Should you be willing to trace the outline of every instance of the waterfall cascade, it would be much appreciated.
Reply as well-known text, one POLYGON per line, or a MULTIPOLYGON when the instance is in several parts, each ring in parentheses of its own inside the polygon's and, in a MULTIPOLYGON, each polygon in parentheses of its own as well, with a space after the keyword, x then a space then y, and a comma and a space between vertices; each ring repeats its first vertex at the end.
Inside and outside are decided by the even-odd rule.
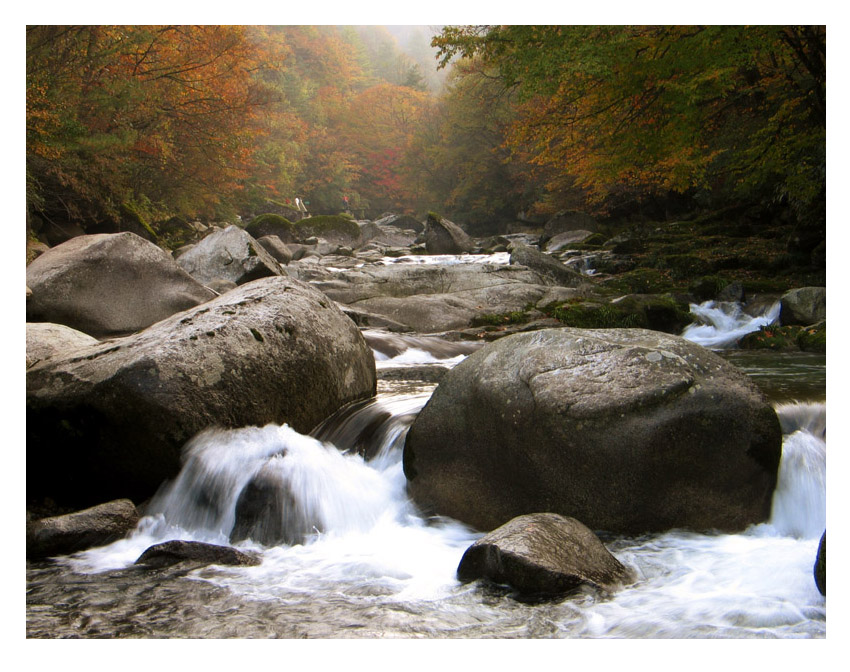
POLYGON ((708 301, 702 304, 690 304, 690 311, 699 321, 690 325, 683 331, 682 336, 691 341, 708 348, 719 349, 733 347, 744 335, 758 330, 762 327, 772 324, 779 318, 781 304, 776 302, 760 315, 753 316, 745 313, 740 304, 732 302, 720 302, 708 301))
MULTIPOLYGON (((297 616, 313 636, 338 636, 339 629, 326 623, 377 623, 377 632, 432 636, 619 637, 818 637, 825 635, 825 604, 812 579, 812 565, 825 523, 825 404, 787 404, 776 407, 784 432, 784 449, 771 520, 737 535, 675 531, 637 538, 605 537, 609 550, 636 573, 636 583, 604 599, 588 593, 543 605, 522 605, 477 584, 461 585, 454 574, 463 552, 481 534, 451 520, 426 518, 408 498, 401 463, 404 435, 430 394, 389 394, 344 408, 305 437, 286 426, 207 431, 186 445, 183 472, 156 496, 133 537, 65 559, 75 572, 91 573, 128 567, 149 545, 176 538, 234 545, 263 553, 261 567, 196 570, 193 577, 223 588, 244 602, 241 612, 256 601, 278 604, 287 628, 287 609, 311 608, 297 616), (259 474, 270 474, 282 491, 284 527, 301 535, 288 543, 262 544, 253 539, 231 541, 241 494, 259 474)), ((450 346, 435 355, 420 349, 423 361, 439 360, 442 365, 460 356, 450 346)), ((397 341, 398 357, 424 343, 397 341)), ((267 605, 259 622, 268 623, 267 605)))

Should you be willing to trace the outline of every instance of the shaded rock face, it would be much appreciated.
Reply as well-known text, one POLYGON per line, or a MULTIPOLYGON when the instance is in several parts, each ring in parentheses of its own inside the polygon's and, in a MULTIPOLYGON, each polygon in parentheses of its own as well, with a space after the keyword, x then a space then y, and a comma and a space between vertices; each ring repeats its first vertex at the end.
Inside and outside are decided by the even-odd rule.
POLYGON ((281 274, 280 264, 254 238, 236 226, 230 226, 225 229, 209 235, 189 250, 179 256, 176 263, 199 282, 204 284, 218 279, 232 281, 238 285, 257 279, 281 274))
POLYGON ((27 367, 32 366, 42 360, 75 352, 80 349, 97 344, 97 339, 84 333, 63 325, 41 322, 43 323, 26 323, 26 351, 27 367))
POLYGON ((545 252, 550 253, 562 250, 572 244, 582 242, 594 233, 588 230, 576 230, 560 233, 550 238, 545 244, 545 252))
POLYGON ((630 534, 681 527, 735 531, 768 518, 781 450, 781 430, 775 412, 752 382, 737 369, 709 351, 678 337, 640 329, 585 330, 564 328, 518 334, 490 343, 448 372, 411 427, 404 450, 404 468, 411 496, 427 510, 452 517, 487 531, 519 515, 540 510, 574 516, 593 529, 630 534))
POLYGON ((551 513, 537 513, 517 517, 484 536, 467 549, 462 558, 457 571, 458 578, 462 583, 484 578, 499 584, 507 584, 525 597, 563 595, 583 585, 609 590, 630 579, 629 571, 610 553, 592 531, 575 519, 551 513))
POLYGON ((209 426, 236 427, 286 423, 304 434, 344 404, 374 395, 376 383, 374 357, 353 322, 319 291, 288 277, 262 279, 242 286, 204 305, 169 318, 134 336, 85 348, 71 357, 45 361, 27 370, 27 496, 48 496, 59 502, 84 505, 126 495, 140 502, 153 494, 163 480, 174 477, 180 469, 180 449, 187 440, 209 426))
POLYGON ((289 263, 293 257, 293 252, 276 236, 263 236, 257 241, 280 264, 285 265, 289 263))
POLYGON ((579 272, 568 267, 553 257, 527 245, 517 243, 512 246, 511 251, 510 264, 525 266, 548 278, 552 283, 568 287, 579 287, 587 283, 579 272))
POLYGON ((137 559, 135 564, 145 566, 151 569, 165 567, 181 562, 189 561, 194 563, 239 566, 255 566, 261 564, 261 560, 257 555, 240 551, 234 548, 194 541, 173 540, 151 546, 137 559))
POLYGON ((809 326, 826 319, 826 287, 804 287, 792 290, 783 295, 781 299, 781 307, 780 320, 783 325, 798 325, 809 326))
POLYGON ((152 243, 132 233, 80 235, 42 254, 27 267, 27 285, 34 292, 27 302, 27 321, 63 324, 98 338, 103 338, 135 332, 169 316, 214 298, 215 294, 204 287, 177 265, 170 255, 152 243))
POLYGON ((475 247, 475 243, 459 226, 444 218, 436 218, 430 215, 425 226, 424 236, 426 249, 428 254, 440 255, 445 254, 453 255, 471 252, 475 247))
POLYGON ((820 593, 825 596, 826 592, 826 533, 825 530, 819 544, 816 561, 813 570, 816 585, 820 593))
POLYGON ((37 559, 60 555, 65 555, 97 546, 106 545, 124 537, 134 529, 139 520, 139 515, 133 503, 125 498, 92 507, 88 509, 65 515, 46 518, 27 523, 27 559, 37 559))

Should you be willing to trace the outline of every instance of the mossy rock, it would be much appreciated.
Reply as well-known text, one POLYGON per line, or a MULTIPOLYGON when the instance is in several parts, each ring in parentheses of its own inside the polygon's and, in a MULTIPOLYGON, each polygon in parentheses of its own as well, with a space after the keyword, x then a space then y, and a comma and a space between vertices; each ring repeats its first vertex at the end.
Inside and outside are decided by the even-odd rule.
POLYGON ((313 236, 323 238, 333 242, 343 243, 357 246, 361 238, 361 232, 357 223, 348 217, 336 215, 321 215, 307 218, 299 221, 295 226, 296 235, 303 240, 313 236))
POLYGON ((125 231, 129 231, 144 238, 153 242, 157 242, 159 237, 156 232, 132 203, 124 203, 119 208, 121 219, 121 229, 125 231))
MULTIPOLYGON (((652 294, 670 291, 673 287, 671 279, 664 273, 658 269, 638 268, 633 270, 622 273, 616 278, 605 282, 606 287, 624 294, 634 293, 639 294, 652 294)), ((603 270, 599 266, 597 270, 603 270)))
POLYGON ((673 279, 689 279, 709 274, 715 270, 711 261, 692 254, 675 254, 673 255, 661 255, 657 257, 655 265, 658 269, 671 271, 670 272, 673 279))
POLYGON ((567 326, 581 328, 645 328, 668 333, 679 333, 692 319, 685 308, 668 295, 633 294, 608 304, 589 301, 570 301, 547 309, 551 315, 567 326))
POLYGON ((277 236, 283 243, 292 243, 296 242, 295 226, 287 219, 279 214, 268 213, 259 216, 255 218, 245 227, 245 231, 255 239, 270 235, 277 236))
POLYGON ((692 282, 688 288, 689 292, 695 296, 700 302, 715 299, 721 291, 725 287, 729 284, 727 280, 715 275, 704 276, 692 282))
POLYGON ((743 337, 739 343, 741 349, 753 350, 794 351, 800 350, 810 352, 826 353, 826 325, 823 321, 817 325, 806 327, 792 325, 779 327, 775 326, 766 326, 743 337))

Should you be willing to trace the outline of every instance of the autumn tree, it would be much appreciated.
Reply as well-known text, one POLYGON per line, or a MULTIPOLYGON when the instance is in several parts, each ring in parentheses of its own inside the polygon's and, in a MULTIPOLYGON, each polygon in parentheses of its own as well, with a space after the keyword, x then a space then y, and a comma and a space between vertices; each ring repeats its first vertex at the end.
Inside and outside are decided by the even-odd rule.
POLYGON ((818 212, 823 199, 825 172, 825 28, 814 26, 672 26, 650 27, 612 26, 470 26, 446 28, 434 41, 445 65, 451 58, 478 58, 496 71, 502 85, 518 94, 518 117, 505 139, 515 155, 549 171, 550 194, 584 192, 590 202, 602 207, 620 199, 668 193, 701 191, 723 198, 754 198, 787 202, 802 216, 818 212))

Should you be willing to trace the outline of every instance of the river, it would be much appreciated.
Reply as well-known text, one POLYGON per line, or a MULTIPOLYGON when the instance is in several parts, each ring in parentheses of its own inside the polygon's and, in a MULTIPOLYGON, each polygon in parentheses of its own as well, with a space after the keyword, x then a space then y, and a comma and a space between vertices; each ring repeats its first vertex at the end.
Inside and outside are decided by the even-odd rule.
POLYGON ((451 367, 469 353, 470 347, 429 338, 370 333, 379 369, 385 374, 408 366, 419 373, 409 376, 382 375, 376 400, 354 405, 305 436, 279 425, 202 434, 192 441, 182 474, 157 494, 134 535, 113 544, 49 562, 27 564, 27 637, 41 638, 819 638, 826 636, 826 603, 813 582, 812 570, 825 520, 825 356, 801 354, 755 354, 727 350, 725 356, 752 376, 774 403, 783 422, 784 452, 772 519, 738 534, 703 534, 681 530, 637 537, 601 535, 611 553, 635 572, 636 582, 613 594, 587 590, 559 600, 527 604, 500 586, 458 583, 454 574, 463 552, 481 534, 451 519, 423 519, 406 495, 400 456, 406 430, 436 385, 416 380, 424 368, 451 367), (266 547, 249 540, 236 545, 262 554, 261 566, 142 569, 132 563, 151 544, 176 538, 228 544, 237 496, 249 477, 262 468, 269 469, 293 497, 302 543, 266 547))

